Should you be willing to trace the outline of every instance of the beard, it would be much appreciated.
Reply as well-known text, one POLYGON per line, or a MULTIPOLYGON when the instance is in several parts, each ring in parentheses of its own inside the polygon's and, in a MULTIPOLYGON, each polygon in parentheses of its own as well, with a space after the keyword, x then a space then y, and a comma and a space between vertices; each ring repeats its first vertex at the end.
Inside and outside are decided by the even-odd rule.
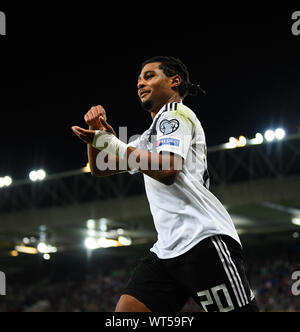
POLYGON ((150 99, 146 101, 141 103, 141 107, 146 111, 150 112, 153 108, 153 104, 152 99, 151 101, 150 99))

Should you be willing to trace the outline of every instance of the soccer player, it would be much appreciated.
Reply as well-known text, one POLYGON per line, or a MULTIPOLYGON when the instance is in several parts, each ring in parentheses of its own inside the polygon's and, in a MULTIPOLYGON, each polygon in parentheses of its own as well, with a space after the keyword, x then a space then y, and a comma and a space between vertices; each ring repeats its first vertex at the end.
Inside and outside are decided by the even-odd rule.
POLYGON ((187 68, 178 58, 158 56, 143 62, 137 86, 142 108, 151 114, 153 121, 152 126, 133 142, 126 144, 117 138, 114 130, 107 122, 106 113, 102 106, 93 107, 85 116, 85 121, 90 126, 88 130, 76 126, 72 128, 75 134, 88 145, 88 154, 92 175, 101 177, 126 172, 133 174, 141 171, 144 175, 145 187, 158 237, 157 241, 148 254, 137 266, 116 307, 116 312, 179 312, 190 297, 197 302, 202 310, 209 312, 259 311, 245 273, 241 243, 231 218, 221 203, 209 190, 209 173, 207 167, 207 150, 204 132, 198 118, 192 110, 183 104, 184 98, 190 94, 195 95, 201 87, 191 84, 187 68), (102 170, 105 163, 116 166, 102 170))

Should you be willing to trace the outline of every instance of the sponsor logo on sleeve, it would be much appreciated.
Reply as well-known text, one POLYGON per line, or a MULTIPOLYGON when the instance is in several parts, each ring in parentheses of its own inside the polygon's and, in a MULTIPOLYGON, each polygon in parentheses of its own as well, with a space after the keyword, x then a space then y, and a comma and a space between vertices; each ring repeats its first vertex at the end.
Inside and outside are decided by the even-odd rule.
POLYGON ((168 145, 172 146, 179 147, 180 143, 180 140, 179 139, 167 138, 163 138, 165 139, 160 139, 157 143, 157 147, 163 146, 164 145, 168 145))

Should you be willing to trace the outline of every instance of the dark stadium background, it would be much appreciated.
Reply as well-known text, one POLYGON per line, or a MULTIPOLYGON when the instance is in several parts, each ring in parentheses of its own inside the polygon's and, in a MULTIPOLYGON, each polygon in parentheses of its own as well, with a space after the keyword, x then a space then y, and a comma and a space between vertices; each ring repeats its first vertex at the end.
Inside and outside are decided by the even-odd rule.
MULTIPOLYGON (((108 121, 116 130, 120 127, 128 127, 128 137, 141 133, 151 125, 151 117, 141 110, 136 85, 142 62, 155 55, 170 55, 181 58, 189 69, 192 82, 201 84, 207 92, 207 97, 187 97, 186 104, 196 111, 206 133, 208 146, 213 147, 227 142, 229 137, 242 135, 252 138, 270 128, 283 127, 289 135, 300 134, 300 105, 299 88, 300 66, 300 37, 293 36, 291 14, 299 8, 274 5, 264 9, 261 4, 220 6, 200 6, 196 2, 178 5, 170 3, 167 7, 155 2, 127 5, 109 4, 63 8, 57 5, 24 5, 0 7, 7 14, 7 36, 0 37, 0 107, 1 111, 0 176, 10 175, 14 181, 23 181, 33 169, 45 169, 49 176, 80 169, 87 164, 86 147, 72 134, 71 125, 84 126, 83 116, 91 106, 102 104, 107 111, 108 121)), ((137 233, 137 244, 130 247, 101 249, 88 254, 80 245, 83 240, 79 231, 92 214, 96 218, 109 217, 111 212, 124 197, 112 194, 107 186, 119 186, 117 179, 110 179, 106 182, 95 182, 95 186, 108 188, 106 193, 94 202, 92 194, 76 202, 77 206, 88 203, 106 207, 105 214, 90 212, 82 222, 66 222, 66 226, 60 229, 49 224, 43 209, 52 207, 47 197, 40 204, 22 205, 22 201, 12 204, 12 197, 18 201, 18 190, 36 191, 38 197, 40 188, 29 183, 0 191, 0 244, 1 257, 0 270, 7 273, 7 297, 1 298, 0 311, 53 310, 108 311, 112 309, 134 266, 152 245, 155 235, 149 214, 144 218, 131 218, 129 210, 138 209, 138 200, 123 205, 125 213, 123 220, 113 219, 113 227, 125 227, 137 233), (20 255, 14 258, 9 256, 17 241, 26 236, 39 234, 39 226, 45 224, 64 247, 47 262, 39 256, 20 255), (40 225, 24 216, 24 222, 15 219, 28 212, 40 219, 40 225), (111 207, 105 199, 115 200, 111 207), (40 309, 33 306, 43 300, 40 309), (150 237, 144 235, 145 231, 153 232, 150 237)), ((299 269, 299 229, 289 223, 290 213, 278 210, 263 210, 258 200, 245 199, 231 209, 233 214, 255 218, 263 224, 241 227, 250 281, 253 280, 263 311, 300 310, 299 299, 291 294, 291 273, 299 269)), ((288 208, 299 209, 299 138, 283 145, 281 160, 282 164, 293 163, 288 171, 274 175, 265 164, 260 178, 265 196, 273 203, 288 208), (287 180, 283 187, 267 180, 287 180)), ((242 181, 246 191, 239 189, 246 197, 253 180, 239 172, 238 169, 227 182, 213 180, 213 188, 224 203, 237 201, 231 194, 238 192, 229 186, 242 181)), ((233 167, 233 161, 214 154, 210 158, 213 167, 222 169, 222 165, 233 167)), ((145 197, 142 182, 136 181, 128 192, 130 197, 145 197)), ((271 164, 277 162, 277 147, 275 142, 273 147, 263 150, 271 164)), ((58 204, 61 208, 72 209, 72 203, 63 200, 58 204)), ((185 310, 196 310, 192 303, 185 310)), ((64 185, 72 187, 71 178, 64 185)), ((124 184, 129 183, 129 177, 124 177, 124 184)), ((65 219, 56 223, 64 225, 65 219)))

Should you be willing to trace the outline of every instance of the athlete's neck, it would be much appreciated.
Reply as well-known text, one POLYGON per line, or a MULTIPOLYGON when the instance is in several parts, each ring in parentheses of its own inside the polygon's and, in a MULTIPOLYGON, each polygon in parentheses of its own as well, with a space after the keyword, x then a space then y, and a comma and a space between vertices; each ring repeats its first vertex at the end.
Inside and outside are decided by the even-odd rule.
POLYGON ((172 95, 167 101, 163 102, 156 106, 155 107, 152 111, 151 109, 151 115, 152 119, 154 119, 157 113, 161 110, 163 106, 168 104, 171 103, 176 102, 181 103, 182 101, 182 99, 177 95, 172 95))

